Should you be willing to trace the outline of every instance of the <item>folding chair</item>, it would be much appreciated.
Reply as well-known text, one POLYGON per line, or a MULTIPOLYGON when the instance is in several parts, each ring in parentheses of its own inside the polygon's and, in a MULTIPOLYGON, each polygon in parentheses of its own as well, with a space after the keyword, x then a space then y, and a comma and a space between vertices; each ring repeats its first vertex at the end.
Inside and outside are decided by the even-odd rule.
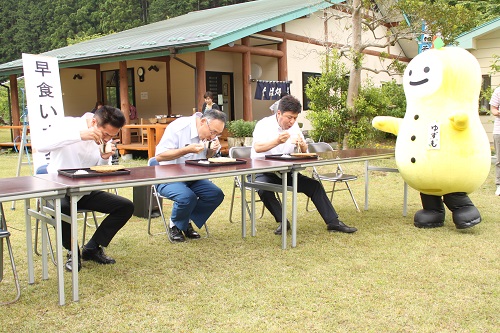
MULTIPOLYGON (((336 171, 333 173, 319 174, 316 168, 317 167, 313 167, 312 177, 317 180, 321 183, 324 181, 328 181, 333 183, 333 188, 329 191, 325 190, 327 194, 331 193, 330 197, 330 201, 333 201, 333 196, 335 192, 343 191, 348 190, 355 206, 357 211, 360 212, 359 207, 355 199, 349 184, 350 180, 351 181, 357 180, 358 177, 354 175, 344 174, 340 164, 337 164, 336 171), (343 189, 337 189, 336 186, 337 183, 344 183, 347 187, 343 189)), ((308 148, 309 152, 314 153, 319 153, 324 152, 333 151, 333 149, 328 143, 322 142, 316 143, 309 143, 308 148)), ((309 209, 309 203, 310 199, 308 197, 306 205, 306 211, 312 211, 316 209, 309 209)))
MULTIPOLYGON (((251 158, 251 147, 241 146, 237 146, 235 147, 231 147, 229 151, 229 157, 234 158, 251 158)), ((234 178, 230 208, 230 214, 229 219, 231 223, 234 223, 233 218, 232 220, 233 214, 233 209, 236 189, 241 189, 241 182, 239 177, 235 176, 234 178)), ((246 200, 246 207, 249 217, 251 213, 249 205, 250 201, 246 200)), ((259 219, 263 217, 265 207, 263 204, 261 213, 259 219)), ((261 200, 256 200, 256 202, 261 202, 261 200)), ((250 188, 246 188, 246 190, 251 190, 250 188)))
POLYGON ((10 233, 7 229, 7 227, 3 207, 2 203, 0 203, 0 282, 3 281, 3 243, 5 239, 10 258, 14 281, 16 289, 16 297, 12 300, 6 302, 0 303, 0 305, 4 305, 13 303, 17 301, 20 297, 21 292, 20 287, 18 276, 16 268, 12 249, 10 241, 10 233))
MULTIPOLYGON (((165 218, 163 211, 162 202, 160 199, 168 199, 162 195, 156 190, 156 185, 152 185, 150 191, 149 199, 148 220, 148 226, 147 228, 148 234, 152 236, 166 233, 167 236, 170 242, 173 243, 173 241, 170 237, 170 232, 169 234, 170 229, 169 224, 165 218), (165 229, 165 232, 161 232, 153 234, 151 231, 151 222, 153 207, 153 199, 155 199, 162 219, 163 225, 165 229)), ((155 166, 159 165, 159 163, 154 156, 148 160, 148 166, 155 166)), ((205 237, 209 237, 209 232, 208 228, 207 223, 204 224, 207 236, 205 237)))
MULTIPOLYGON (((82 244, 85 244, 86 232, 87 227, 93 227, 98 228, 99 226, 97 217, 94 211, 86 209, 78 209, 77 212, 83 214, 83 222, 84 224, 83 229, 82 244), (88 213, 92 214, 94 224, 93 226, 88 223, 88 213)), ((38 233, 40 224, 40 220, 36 220, 34 240, 34 252, 38 255, 40 255, 38 248, 38 233)), ((54 264, 57 265, 55 258, 54 253, 51 242, 50 235, 47 229, 47 236, 51 257, 54 264)), ((47 165, 43 165, 36 170, 36 174, 47 174, 47 165)), ((37 211, 41 211, 42 206, 42 202, 39 198, 37 201, 37 211)), ((62 214, 63 220, 70 221, 69 216, 62 214)), ((51 207, 48 203, 48 207, 51 207)))

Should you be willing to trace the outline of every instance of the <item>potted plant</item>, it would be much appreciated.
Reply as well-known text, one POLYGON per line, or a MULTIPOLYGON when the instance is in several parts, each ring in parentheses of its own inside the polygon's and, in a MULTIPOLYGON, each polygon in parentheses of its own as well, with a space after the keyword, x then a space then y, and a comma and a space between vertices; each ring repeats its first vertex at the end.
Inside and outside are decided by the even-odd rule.
POLYGON ((228 122, 226 126, 228 130, 228 147, 241 146, 252 146, 253 136, 253 131, 255 127, 256 121, 246 121, 242 119, 232 121, 228 122))

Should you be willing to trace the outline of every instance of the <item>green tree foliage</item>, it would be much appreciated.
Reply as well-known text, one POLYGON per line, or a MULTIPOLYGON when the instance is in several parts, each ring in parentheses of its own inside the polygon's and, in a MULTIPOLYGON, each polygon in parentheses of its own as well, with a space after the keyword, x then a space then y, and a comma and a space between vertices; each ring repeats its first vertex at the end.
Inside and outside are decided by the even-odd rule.
POLYGON ((349 71, 346 67, 340 60, 340 56, 334 50, 325 60, 322 67, 322 76, 315 78, 310 78, 306 87, 306 94, 310 101, 310 109, 314 112, 309 112, 307 116, 311 123, 313 129, 310 133, 311 138, 316 141, 335 142, 342 142, 344 136, 349 130, 355 120, 350 118, 349 113, 346 106, 347 92, 349 81, 348 75, 349 71))
POLYGON ((482 23, 486 20, 485 16, 481 16, 477 11, 477 6, 471 2, 469 6, 464 5, 463 1, 437 0, 427 1, 405 0, 398 0, 398 8, 406 13, 412 28, 415 32, 419 33, 422 19, 426 20, 427 30, 427 34, 433 35, 440 34, 445 44, 454 44, 456 39, 460 34, 469 30, 482 23))
POLYGON ((140 6, 140 2, 136 0, 104 0, 99 5, 100 8, 99 13, 99 24, 101 31, 98 32, 107 34, 107 33, 127 30, 142 25, 142 12, 140 6))
POLYGON ((452 6, 460 5, 471 11, 476 13, 476 18, 479 24, 484 23, 500 16, 500 0, 448 0, 447 3, 452 6))
POLYGON ((202 10, 235 4, 247 2, 252 0, 178 0, 150 0, 149 9, 149 15, 151 22, 156 22, 188 13, 194 11, 202 10))
POLYGON ((0 64, 20 58, 22 53, 30 53, 35 54, 62 47, 74 42, 125 30, 146 24, 185 14, 191 11, 200 10, 249 1, 223 0, 216 1, 200 0, 15 0, 0 0, 0 28, 2 39, 0 46, 0 64))
POLYGON ((385 115, 403 118, 406 110, 406 102, 403 87, 395 81, 384 83, 381 87, 377 87, 370 83, 363 85, 360 89, 359 95, 354 102, 354 107, 350 110, 346 105, 349 82, 349 71, 337 53, 333 53, 324 63, 321 77, 310 79, 306 87, 306 93, 310 101, 311 112, 307 115, 313 128, 310 134, 311 138, 316 141, 337 142, 352 148, 361 147, 368 141, 381 134, 371 126, 372 119, 378 115, 385 115))
POLYGON ((0 0, 0 32, 1 30, 0 39, 0 62, 2 63, 16 58, 16 49, 11 45, 14 40, 14 37, 17 31, 13 28, 16 24, 16 19, 17 3, 14 1, 0 0))

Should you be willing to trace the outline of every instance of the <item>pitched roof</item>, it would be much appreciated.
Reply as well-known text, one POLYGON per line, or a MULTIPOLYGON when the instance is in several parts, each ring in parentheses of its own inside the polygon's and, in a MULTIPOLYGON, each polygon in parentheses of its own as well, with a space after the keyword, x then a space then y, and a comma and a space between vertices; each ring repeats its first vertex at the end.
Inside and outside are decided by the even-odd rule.
MULTIPOLYGON (((326 1, 320 0, 260 0, 193 12, 180 16, 87 41, 42 53, 42 55, 57 57, 61 68, 96 64, 169 55, 173 52, 178 53, 186 53, 212 50, 218 47, 251 35, 260 31, 274 27, 331 6, 333 2, 338 3, 343 0, 326 1)), ((0 65, 0 75, 18 74, 22 72, 22 59, 0 65)))
POLYGON ((471 49, 475 48, 474 41, 476 38, 480 37, 485 34, 493 32, 495 30, 500 29, 500 17, 498 17, 477 27, 467 32, 463 33, 457 37, 456 41, 458 42, 458 46, 462 47, 466 49, 471 49))

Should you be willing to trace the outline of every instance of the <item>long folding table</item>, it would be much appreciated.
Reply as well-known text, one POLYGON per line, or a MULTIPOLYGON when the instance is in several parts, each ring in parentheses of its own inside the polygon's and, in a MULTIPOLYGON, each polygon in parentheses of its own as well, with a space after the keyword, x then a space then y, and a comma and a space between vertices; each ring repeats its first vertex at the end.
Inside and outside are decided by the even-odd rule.
MULTIPOLYGON (((91 178, 72 178, 57 174, 44 174, 26 178, 37 179, 44 182, 47 186, 52 185, 57 187, 45 193, 34 191, 29 198, 44 196, 49 197, 60 197, 65 194, 71 197, 71 215, 72 247, 75 263, 77 254, 77 203, 80 198, 92 191, 105 189, 141 186, 148 186, 162 183, 239 176, 243 185, 241 189, 242 237, 246 237, 246 211, 245 206, 246 196, 245 185, 255 189, 266 189, 282 193, 283 213, 283 221, 286 221, 287 201, 287 192, 292 191, 292 237, 291 246, 296 248, 297 206, 297 173, 308 167, 333 164, 374 160, 394 157, 394 150, 388 149, 352 149, 321 153, 319 159, 311 160, 301 160, 279 161, 261 158, 255 159, 245 159, 245 164, 228 165, 216 167, 178 164, 130 168, 130 174, 122 175, 113 175, 91 178), (282 174, 283 183, 279 185, 268 184, 254 181, 256 173, 278 172, 282 174), (290 171, 292 175, 292 184, 288 187, 287 180, 287 175, 290 171), (247 180, 249 174, 251 179, 247 180)), ((79 301, 78 278, 78 271, 73 269, 72 277, 73 301, 79 301)), ((252 236, 255 236, 255 191, 251 191, 251 224, 252 236)), ((287 244, 286 235, 286 223, 283 223, 282 248, 286 249, 287 244)), ((29 222, 29 213, 27 208, 27 225, 29 222)), ((31 240, 28 246, 30 252, 32 247, 31 240)), ((60 206, 58 221, 60 226, 60 206)), ((58 239, 59 247, 62 241, 58 239)), ((62 257, 57 259, 62 263, 62 257)), ((60 294, 64 295, 60 287, 60 294)), ((31 268, 30 279, 33 273, 31 268)), ((31 251, 28 256, 32 256, 31 251)))
MULTIPOLYGON (((57 174, 42 174, 34 176, 43 180, 59 184, 65 188, 71 199, 71 220, 72 246, 73 260, 77 263, 77 238, 77 203, 80 198, 92 191, 104 189, 154 185, 162 183, 199 180, 225 177, 240 176, 243 180, 248 175, 265 172, 279 172, 284 174, 284 179, 291 168, 293 164, 278 161, 245 159, 245 164, 240 164, 210 167, 211 166, 175 164, 129 168, 131 174, 102 176, 98 177, 73 178, 57 174)), ((242 210, 242 237, 246 237, 246 225, 245 190, 243 187, 241 192, 242 210)), ((73 301, 79 301, 78 280, 78 270, 72 270, 73 301)), ((279 192, 283 193, 283 199, 286 203, 287 186, 286 181, 279 192)), ((254 218, 252 220, 252 230, 255 230, 254 218)), ((252 197, 254 207, 255 195, 252 190, 252 197)))
MULTIPOLYGON (((30 200, 34 198, 41 198, 54 199, 55 205, 55 226, 57 230, 61 230, 61 219, 60 200, 66 193, 66 186, 58 183, 30 176, 22 177, 0 178, 0 202, 22 200, 26 201, 24 210, 25 214, 26 240, 27 253, 28 281, 29 284, 34 284, 34 274, 33 251, 31 224, 31 217, 38 218, 37 211, 30 208, 30 200)), ((63 265, 58 265, 57 270, 59 305, 65 304, 64 290, 63 269, 63 265)), ((46 247, 44 247, 42 254, 42 279, 48 279, 47 258, 46 247)), ((57 258, 58 262, 62 262, 62 240, 60 232, 56 232, 57 236, 57 258)))

